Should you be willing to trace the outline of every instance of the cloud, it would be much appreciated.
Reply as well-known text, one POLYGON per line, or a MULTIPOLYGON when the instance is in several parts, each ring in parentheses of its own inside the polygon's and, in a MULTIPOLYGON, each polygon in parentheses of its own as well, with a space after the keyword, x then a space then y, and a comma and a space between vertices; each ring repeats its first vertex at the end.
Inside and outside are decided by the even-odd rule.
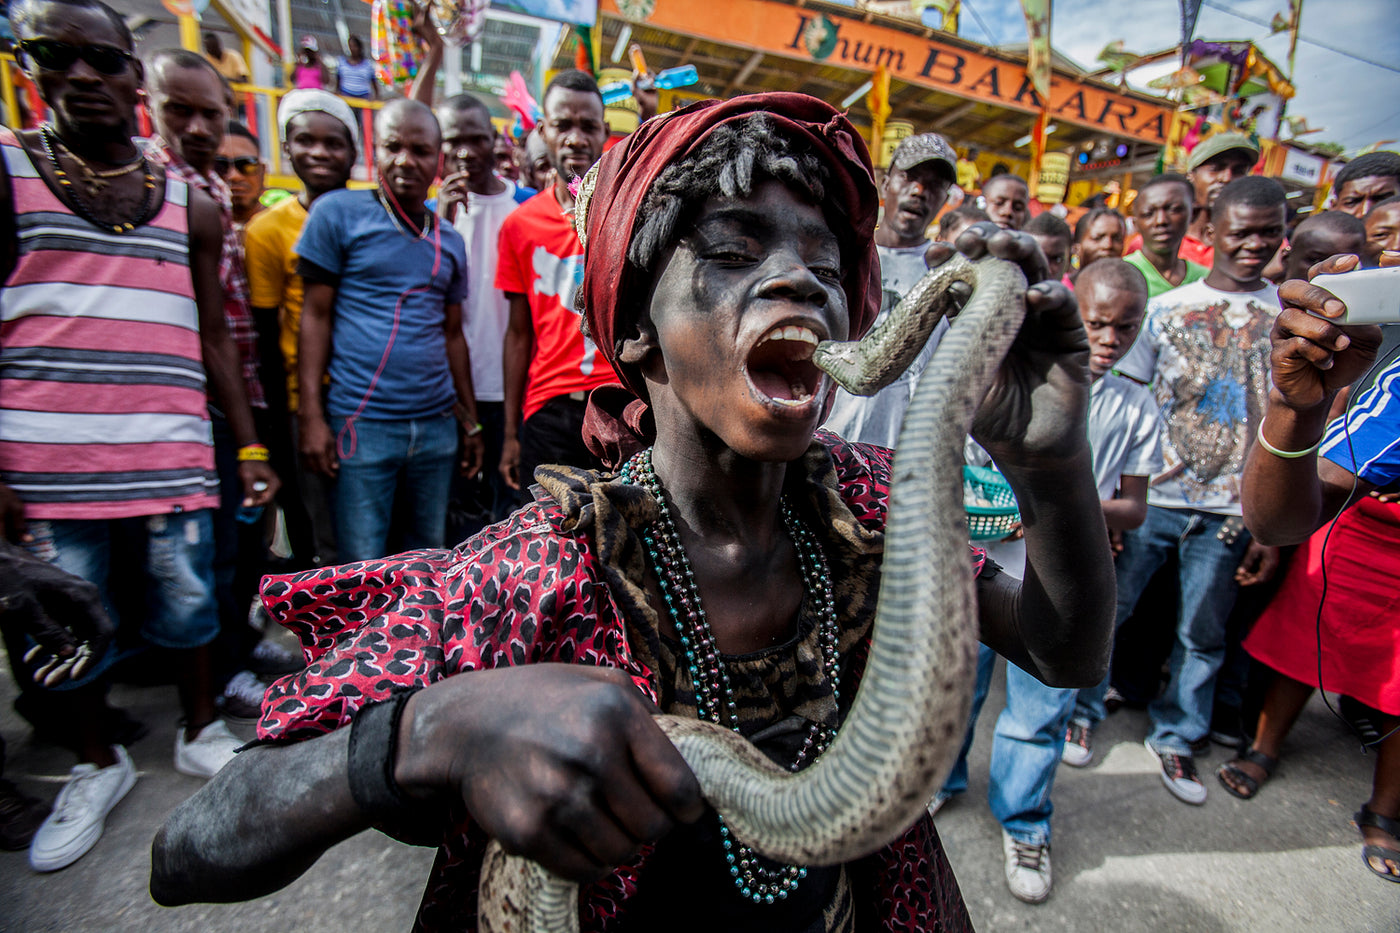
MULTIPOLYGON (((1297 51, 1294 82, 1298 92, 1287 108, 1290 115, 1305 116, 1312 126, 1326 127, 1325 132, 1309 138, 1336 141, 1353 150, 1382 138, 1400 138, 1400 100, 1390 91, 1400 84, 1400 74, 1300 41, 1297 51)), ((1137 0, 1128 7, 1117 0, 1057 0, 1051 37, 1055 47, 1091 66, 1102 46, 1120 38, 1131 51, 1150 52, 1176 45, 1180 26, 1178 0, 1137 0)), ((1400 66, 1400 26, 1388 4, 1373 2, 1341 3, 1313 1, 1304 4, 1301 35, 1375 60, 1400 66)), ((1215 0, 1215 6, 1202 5, 1195 37, 1225 40, 1253 39, 1270 59, 1286 70, 1288 34, 1269 37, 1269 29, 1218 8, 1223 6, 1256 20, 1267 21, 1286 8, 1286 0, 1215 0)), ((1169 68, 1141 74, 1144 81, 1169 68)), ((987 0, 976 0, 979 10, 987 0)))

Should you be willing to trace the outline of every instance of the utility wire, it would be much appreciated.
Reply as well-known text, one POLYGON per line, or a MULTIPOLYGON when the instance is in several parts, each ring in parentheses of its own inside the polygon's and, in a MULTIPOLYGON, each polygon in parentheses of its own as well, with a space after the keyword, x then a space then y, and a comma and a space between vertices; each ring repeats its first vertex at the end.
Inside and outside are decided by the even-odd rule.
MULTIPOLYGON (((1391 72, 1400 73, 1400 66, 1393 65, 1371 59, 1348 50, 1309 37, 1300 33, 1298 40, 1391 72)), ((1216 0, 1203 0, 1203 5, 1243 20, 1268 28, 1272 29, 1272 23, 1263 19, 1231 9, 1216 0)))
POLYGON ((962 0, 961 6, 971 13, 973 17, 986 35, 990 44, 994 46, 998 44, 998 39, 991 31, 981 16, 971 4, 970 0, 962 0))

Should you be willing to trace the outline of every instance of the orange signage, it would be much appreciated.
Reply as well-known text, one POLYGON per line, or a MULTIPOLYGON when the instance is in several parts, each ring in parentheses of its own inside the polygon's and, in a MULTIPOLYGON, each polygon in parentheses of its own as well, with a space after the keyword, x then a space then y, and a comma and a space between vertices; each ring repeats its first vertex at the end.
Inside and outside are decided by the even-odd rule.
MULTIPOLYGON (((1042 106, 1022 63, 1006 61, 956 44, 812 9, 766 0, 667 0, 658 3, 646 21, 649 26, 780 56, 874 72, 877 66, 884 65, 894 79, 1036 115, 1042 106)), ((1052 118, 1159 145, 1166 144, 1174 109, 1057 73, 1051 79, 1049 110, 1052 118)), ((599 0, 600 12, 620 17, 617 0, 599 0)))

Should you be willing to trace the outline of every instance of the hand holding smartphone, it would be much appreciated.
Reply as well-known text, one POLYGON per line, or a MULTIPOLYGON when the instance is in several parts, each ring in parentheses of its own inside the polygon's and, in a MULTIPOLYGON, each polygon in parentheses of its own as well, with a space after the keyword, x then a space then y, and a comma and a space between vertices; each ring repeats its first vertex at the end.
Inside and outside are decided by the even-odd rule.
POLYGON ((1340 325, 1400 323, 1400 265, 1388 268, 1362 269, 1336 274, 1321 274, 1312 279, 1312 283, 1330 292, 1348 307, 1341 318, 1326 318, 1332 323, 1340 325))

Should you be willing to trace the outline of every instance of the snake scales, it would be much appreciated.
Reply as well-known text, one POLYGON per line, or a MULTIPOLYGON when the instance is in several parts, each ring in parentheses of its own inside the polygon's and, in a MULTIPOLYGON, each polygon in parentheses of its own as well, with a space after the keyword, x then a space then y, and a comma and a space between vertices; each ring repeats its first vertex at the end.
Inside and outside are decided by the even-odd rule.
MULTIPOLYGON (((974 261, 957 256, 927 274, 881 325, 860 341, 822 343, 813 361, 852 393, 869 396, 908 367, 951 304, 949 286, 961 282, 974 291, 921 377, 903 423, 891 480, 881 588, 868 665, 849 714, 830 748, 806 770, 789 774, 732 731, 708 722, 662 715, 657 720, 697 776, 707 801, 722 814, 736 836, 769 858, 792 864, 833 865, 859 858, 890 842, 915 821, 952 766, 960 746, 970 704, 978 626, 973 577, 956 571, 968 560, 961 473, 963 443, 974 414, 1024 318, 1025 278, 1012 263, 989 257, 974 261)), ((566 933, 578 930, 576 885, 551 875, 536 864, 507 854, 493 841, 481 869, 480 928, 484 933, 566 933)))

